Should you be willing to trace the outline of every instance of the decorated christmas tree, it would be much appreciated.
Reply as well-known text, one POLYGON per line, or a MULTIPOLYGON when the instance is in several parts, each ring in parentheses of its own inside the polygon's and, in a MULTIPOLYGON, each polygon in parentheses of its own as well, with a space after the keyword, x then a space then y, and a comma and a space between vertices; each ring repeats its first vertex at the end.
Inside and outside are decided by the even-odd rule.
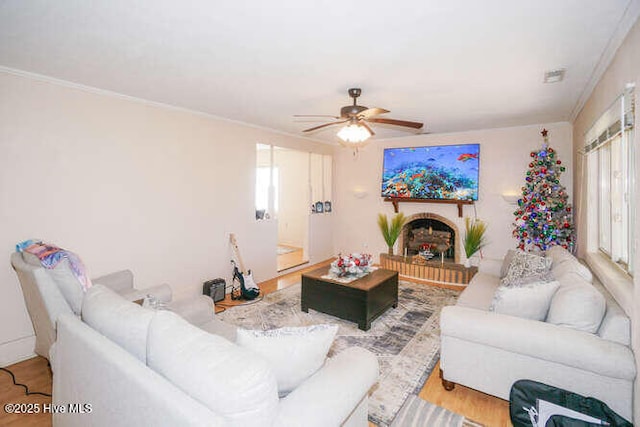
POLYGON ((524 250, 545 250, 555 245, 559 245, 570 251, 574 249, 574 229, 572 217, 572 208, 568 201, 568 195, 564 186, 560 184, 560 174, 566 170, 561 160, 557 159, 555 150, 549 146, 547 129, 543 129, 541 133, 544 141, 541 149, 530 153, 532 160, 526 173, 526 183, 522 190, 522 198, 518 200, 518 209, 514 212, 515 218, 513 234, 519 241, 518 248, 524 250))

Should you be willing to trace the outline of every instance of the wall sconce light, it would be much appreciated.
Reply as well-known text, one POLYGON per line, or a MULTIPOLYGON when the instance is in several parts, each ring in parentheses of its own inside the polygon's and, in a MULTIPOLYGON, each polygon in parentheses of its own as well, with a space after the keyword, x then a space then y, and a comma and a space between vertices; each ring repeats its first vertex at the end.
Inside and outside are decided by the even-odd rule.
POLYGON ((353 196, 359 199, 363 199, 363 198, 367 197, 368 193, 365 189, 359 188, 355 188, 352 190, 353 196))
POLYGON ((518 200, 521 198, 521 195, 513 192, 506 192, 508 193, 504 193, 501 195, 504 200, 508 203, 512 205, 517 205, 518 200))

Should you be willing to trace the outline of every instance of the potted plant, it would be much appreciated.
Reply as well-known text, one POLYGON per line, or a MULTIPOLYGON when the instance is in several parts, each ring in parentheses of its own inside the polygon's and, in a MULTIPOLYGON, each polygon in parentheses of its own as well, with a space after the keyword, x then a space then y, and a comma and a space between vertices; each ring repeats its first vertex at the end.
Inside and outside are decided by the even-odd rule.
POLYGON ((477 219, 472 220, 468 217, 465 217, 465 225, 464 248, 467 259, 465 261, 465 267, 470 267, 470 258, 479 251, 486 245, 485 233, 487 228, 487 223, 477 219))
POLYGON ((388 248, 388 255, 393 255, 393 247, 401 232, 405 222, 405 215, 402 212, 398 213, 392 218, 390 224, 386 215, 381 213, 378 216, 378 224, 384 239, 387 244, 388 248))

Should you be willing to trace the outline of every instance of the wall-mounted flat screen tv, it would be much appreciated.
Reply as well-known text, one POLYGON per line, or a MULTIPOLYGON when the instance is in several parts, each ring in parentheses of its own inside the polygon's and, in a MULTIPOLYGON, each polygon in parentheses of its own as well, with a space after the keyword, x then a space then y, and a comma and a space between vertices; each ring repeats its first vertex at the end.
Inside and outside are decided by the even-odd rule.
POLYGON ((479 144, 432 146, 397 148, 389 148, 384 150, 381 196, 391 198, 404 198, 446 200, 477 200, 478 196, 479 164, 479 144))

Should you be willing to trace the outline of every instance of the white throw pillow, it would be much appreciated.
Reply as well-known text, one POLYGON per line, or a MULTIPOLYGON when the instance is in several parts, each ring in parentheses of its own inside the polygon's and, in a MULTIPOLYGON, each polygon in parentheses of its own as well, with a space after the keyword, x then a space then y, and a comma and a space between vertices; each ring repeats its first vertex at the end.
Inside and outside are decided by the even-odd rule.
POLYGON ((497 313, 540 321, 544 321, 548 312, 551 300, 559 285, 558 281, 550 282, 538 282, 516 287, 500 286, 496 291, 490 310, 497 313))
POLYGON ((156 372, 163 376, 184 392, 216 413, 225 417, 225 426, 234 427, 259 427, 272 425, 278 410, 278 399, 276 379, 267 362, 250 352, 219 336, 208 333, 192 325, 173 312, 158 310, 149 328, 147 365, 156 372))
POLYGON ((338 329, 338 325, 313 325, 306 327, 288 327, 264 331, 238 329, 236 343, 242 347, 252 350, 267 360, 276 376, 280 396, 284 396, 293 390, 322 367, 338 329))
POLYGON ((589 283, 576 273, 568 273, 559 279, 561 286, 553 297, 549 308, 549 312, 546 321, 548 323, 566 327, 591 333, 597 332, 601 324, 606 308, 606 301, 602 294, 589 283))
POLYGON ((537 254, 521 251, 516 251, 513 255, 505 276, 501 279, 501 284, 505 286, 520 286, 536 282, 551 280, 550 269, 552 261, 550 258, 546 258, 537 254))

